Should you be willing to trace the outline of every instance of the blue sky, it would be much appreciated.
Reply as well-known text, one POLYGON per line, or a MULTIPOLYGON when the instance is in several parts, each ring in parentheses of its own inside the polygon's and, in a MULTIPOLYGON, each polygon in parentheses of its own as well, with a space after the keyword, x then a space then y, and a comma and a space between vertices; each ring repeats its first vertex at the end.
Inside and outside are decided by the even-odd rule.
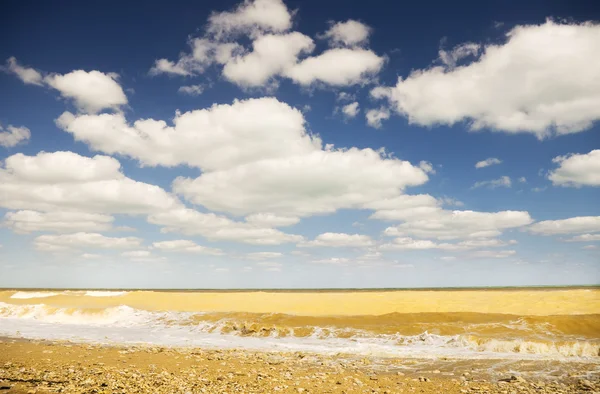
POLYGON ((597 284, 600 280, 600 85, 600 11, 587 2, 534 1, 525 6, 516 2, 391 5, 382 1, 364 3, 258 0, 243 2, 170 2, 168 7, 160 4, 62 2, 54 5, 20 1, 3 3, 0 19, 0 160, 0 287, 101 287, 204 288, 508 286, 512 285, 597 284))

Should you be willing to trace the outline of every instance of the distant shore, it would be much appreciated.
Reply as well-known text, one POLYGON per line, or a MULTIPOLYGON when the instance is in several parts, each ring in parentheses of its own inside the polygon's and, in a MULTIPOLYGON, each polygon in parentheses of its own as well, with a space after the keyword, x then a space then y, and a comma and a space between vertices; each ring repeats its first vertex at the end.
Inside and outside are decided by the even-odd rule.
POLYGON ((334 355, 330 356, 307 353, 258 352, 239 350, 213 350, 190 348, 166 348, 151 346, 107 346, 0 338, 0 385, 4 392, 13 394, 62 392, 133 393, 382 393, 418 392, 427 394, 440 393, 452 394, 481 392, 494 393, 571 393, 600 390, 600 379, 594 365, 587 364, 542 362, 538 363, 509 363, 492 375, 486 360, 431 360, 354 358, 350 355, 334 355), (564 374, 560 376, 550 375, 538 376, 541 369, 554 370, 557 366, 564 374))
POLYGON ((574 285, 570 286, 564 285, 559 286, 547 285, 517 286, 486 286, 464 287, 426 287, 404 288, 296 288, 234 288, 230 289, 218 288, 199 288, 195 289, 177 288, 62 288, 58 287, 54 288, 44 288, 8 287, 4 288, 0 287, 0 291, 142 291, 165 292, 274 292, 278 293, 283 292, 297 292, 301 293, 320 292, 383 292, 406 291, 464 291, 497 290, 501 291, 542 290, 567 290, 590 289, 600 289, 600 284, 592 285, 574 285))

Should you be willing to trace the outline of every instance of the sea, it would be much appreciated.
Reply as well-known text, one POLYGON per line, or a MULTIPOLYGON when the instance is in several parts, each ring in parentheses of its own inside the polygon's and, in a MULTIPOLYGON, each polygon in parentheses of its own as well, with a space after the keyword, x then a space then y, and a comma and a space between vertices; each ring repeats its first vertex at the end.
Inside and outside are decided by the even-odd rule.
POLYGON ((571 361, 600 365, 600 287, 583 288, 506 288, 458 289, 236 290, 94 290, 10 289, 0 290, 0 337, 117 345, 145 345, 210 348, 345 354, 383 358, 533 360, 571 361))

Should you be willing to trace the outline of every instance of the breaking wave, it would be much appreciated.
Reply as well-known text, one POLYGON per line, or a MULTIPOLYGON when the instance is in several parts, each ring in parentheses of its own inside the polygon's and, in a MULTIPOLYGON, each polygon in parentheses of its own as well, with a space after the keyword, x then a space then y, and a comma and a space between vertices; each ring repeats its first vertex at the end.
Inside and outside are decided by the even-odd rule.
POLYGON ((364 328, 332 326, 270 324, 260 323, 260 319, 267 320, 273 316, 255 316, 254 321, 246 321, 232 315, 199 312, 149 311, 122 305, 110 307, 87 307, 67 308, 41 304, 18 305, 0 302, 0 335, 34 338, 76 340, 91 342, 145 343, 170 346, 242 347, 256 349, 289 350, 304 350, 328 353, 344 352, 392 357, 522 358, 549 359, 572 359, 598 361, 600 349, 600 339, 580 338, 553 334, 551 328, 543 336, 522 319, 510 322, 473 325, 460 334, 448 335, 426 331, 414 335, 398 332, 384 334, 364 328), (532 333, 526 338, 511 338, 510 332, 517 329, 520 335, 528 330, 532 333))

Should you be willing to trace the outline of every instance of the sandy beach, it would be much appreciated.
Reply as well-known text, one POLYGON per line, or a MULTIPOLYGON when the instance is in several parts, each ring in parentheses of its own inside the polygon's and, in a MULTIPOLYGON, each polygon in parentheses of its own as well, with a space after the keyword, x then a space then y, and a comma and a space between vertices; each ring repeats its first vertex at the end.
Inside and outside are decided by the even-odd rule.
POLYGON ((0 388, 7 393, 251 393, 561 393, 598 392, 600 388, 600 376, 593 365, 573 362, 556 365, 563 373, 536 379, 532 373, 541 367, 535 363, 508 363, 490 373, 490 360, 439 360, 434 364, 428 363, 428 369, 422 369, 418 360, 354 358, 348 355, 327 356, 308 353, 255 352, 240 350, 208 350, 183 348, 103 346, 67 343, 31 341, 2 338, 0 342, 0 388))

